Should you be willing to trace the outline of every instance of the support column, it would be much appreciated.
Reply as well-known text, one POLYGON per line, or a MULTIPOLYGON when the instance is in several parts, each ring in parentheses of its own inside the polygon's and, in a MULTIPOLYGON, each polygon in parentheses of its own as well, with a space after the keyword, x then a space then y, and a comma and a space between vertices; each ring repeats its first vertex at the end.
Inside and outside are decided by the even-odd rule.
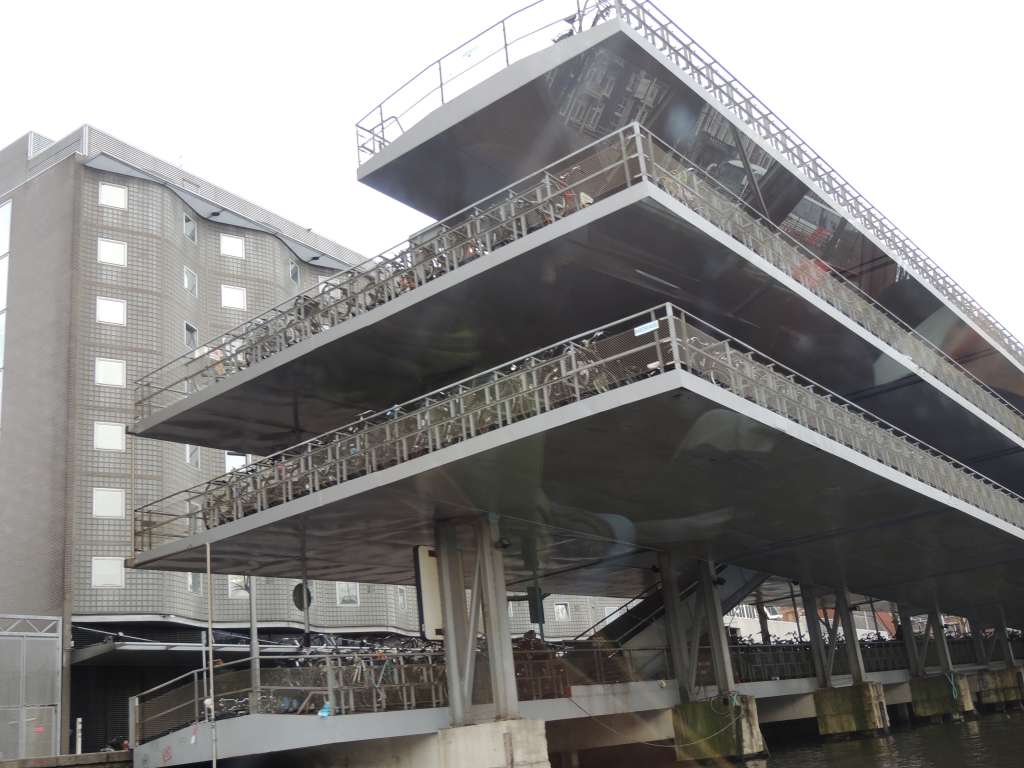
POLYGON ((764 606, 760 587, 756 595, 756 608, 758 616, 761 640, 764 645, 771 645, 771 635, 768 616, 764 606))
POLYGON ((495 521, 490 516, 468 520, 438 522, 435 532, 444 630, 450 718, 452 726, 437 732, 440 764, 448 768, 506 768, 509 764, 526 768, 550 768, 544 721, 519 719, 518 698, 507 610, 507 599, 502 552, 496 545, 498 538, 495 521), (493 707, 473 705, 473 680, 477 657, 476 636, 481 608, 483 610, 493 707), (474 557, 468 616, 465 586, 464 553, 459 550, 457 524, 472 535, 474 557))
POLYGON ((898 609, 901 631, 907 657, 910 674, 912 678, 922 676, 924 672, 923 660, 920 656, 913 628, 913 616, 908 608, 900 603, 898 609))
POLYGON ((680 683, 681 704, 673 712, 676 758, 680 762, 743 758, 764 754, 765 748, 758 722, 756 700, 751 696, 736 694, 731 660, 713 563, 706 560, 699 563, 699 587, 693 598, 690 626, 685 627, 682 607, 679 603, 678 565, 677 555, 663 555, 658 559, 662 566, 663 590, 673 662, 689 679, 680 683), (695 676, 698 663, 702 624, 706 627, 718 695, 711 699, 698 700, 695 676))
POLYGON ((849 605, 849 597, 846 588, 836 591, 836 610, 842 623, 845 644, 852 681, 854 685, 862 685, 865 681, 865 672, 862 654, 851 609, 849 605))
POLYGON ((716 577, 714 565, 710 560, 702 560, 699 564, 699 580, 703 606, 706 613, 705 621, 708 627, 708 636, 715 678, 719 694, 731 693, 735 688, 734 679, 725 626, 722 617, 723 613, 719 594, 715 583, 716 577))
POLYGON ((481 585, 485 615, 485 626, 493 699, 498 720, 519 717, 519 706, 511 639, 508 622, 507 599, 504 564, 501 550, 495 546, 498 538, 495 521, 488 516, 476 521, 476 545, 481 567, 481 585))
POLYGON ((919 718, 939 719, 944 718, 959 720, 966 714, 973 714, 975 709, 967 678, 954 670, 944 631, 939 607, 937 602, 929 613, 925 649, 919 654, 919 662, 923 673, 927 658, 927 637, 929 632, 935 645, 940 674, 935 676, 919 676, 911 678, 911 690, 914 715, 919 718))
MULTIPOLYGON (((1000 710, 1009 708, 1017 709, 1024 706, 1024 671, 1017 665, 1006 627, 1004 611, 1000 605, 992 646, 998 646, 1000 650, 999 656, 1005 662, 1001 668, 992 668, 992 658, 985 658, 989 668, 979 673, 976 695, 978 707, 1000 710)), ((975 628, 972 621, 972 633, 975 628)))
POLYGON ((812 631, 812 644, 818 643, 821 650, 815 654, 816 666, 822 664, 828 684, 815 692, 814 699, 819 731, 824 736, 845 736, 855 734, 885 734, 890 726, 882 684, 866 680, 864 664, 851 609, 847 590, 843 588, 835 591, 835 613, 830 630, 830 650, 826 655, 822 644, 817 602, 813 593, 804 599, 813 602, 815 631, 812 631), (841 624, 852 682, 851 686, 833 687, 831 669, 837 638, 837 629, 841 624))
POLYGON ((821 624, 819 618, 819 609, 817 597, 813 587, 801 583, 801 597, 809 636, 812 661, 819 688, 830 688, 832 684, 831 677, 831 665, 825 649, 821 631, 821 624))
POLYGON ((259 647, 255 581, 255 576, 250 575, 247 580, 248 585, 250 629, 250 685, 249 708, 250 714, 257 714, 259 710, 259 704, 261 696, 260 663, 260 651, 259 647))
POLYGON ((691 658, 686 622, 683 615, 683 608, 679 598, 680 591, 678 554, 658 551, 657 556, 662 585, 661 590, 665 610, 666 632, 673 672, 675 676, 680 697, 680 702, 685 703, 690 700, 693 687, 691 680, 691 666, 697 662, 691 658))

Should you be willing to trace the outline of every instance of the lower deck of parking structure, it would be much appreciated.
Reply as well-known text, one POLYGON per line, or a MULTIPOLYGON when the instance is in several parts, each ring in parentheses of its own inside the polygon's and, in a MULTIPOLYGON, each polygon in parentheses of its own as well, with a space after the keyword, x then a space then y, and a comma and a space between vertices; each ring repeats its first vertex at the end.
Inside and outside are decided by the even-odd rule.
MULTIPOLYGON (((216 721, 217 752, 221 760, 276 753, 286 761, 318 755, 353 766, 387 766, 501 768, 508 766, 547 766, 572 765, 567 755, 645 742, 676 748, 680 759, 752 756, 766 751, 759 725, 816 718, 822 735, 873 734, 889 728, 889 711, 898 720, 912 713, 916 719, 955 717, 974 711, 974 701, 1019 706, 1024 697, 1020 669, 961 665, 951 678, 932 669, 926 677, 912 678, 907 670, 867 673, 865 683, 854 685, 848 675, 833 677, 833 687, 821 689, 813 677, 736 684, 734 692, 719 695, 712 686, 704 699, 681 704, 675 679, 570 687, 568 697, 520 701, 520 718, 487 722, 490 714, 485 706, 477 713, 485 722, 452 728, 448 707, 439 707, 325 717, 291 714, 242 715, 216 721)), ((211 724, 201 721, 155 738, 135 747, 135 766, 187 765, 209 761, 213 749, 211 724)))

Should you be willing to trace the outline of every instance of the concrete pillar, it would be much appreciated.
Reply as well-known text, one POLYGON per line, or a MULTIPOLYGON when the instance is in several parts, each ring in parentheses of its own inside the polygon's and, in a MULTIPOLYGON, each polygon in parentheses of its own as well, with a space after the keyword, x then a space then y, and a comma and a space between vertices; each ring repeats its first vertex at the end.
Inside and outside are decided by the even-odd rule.
POLYGON ((687 617, 678 598, 680 565, 677 553, 663 553, 658 558, 665 600, 667 634, 676 675, 685 679, 678 680, 681 704, 673 710, 676 758, 680 762, 752 757, 764 754, 765 748, 758 721, 756 702, 753 697, 736 694, 720 599, 716 588, 713 563, 706 561, 699 562, 699 588, 694 600, 698 605, 687 617), (711 699, 696 700, 695 679, 702 627, 706 627, 719 694, 711 699))
POLYGON ((495 546, 499 538, 495 519, 488 516, 477 519, 475 527, 477 551, 479 559, 484 610, 491 686, 496 713, 499 719, 519 717, 519 706, 511 638, 508 622, 506 583, 502 551, 495 546))
POLYGON ((933 719, 944 718, 959 720, 966 714, 973 714, 975 710, 973 699, 966 677, 954 670, 943 627, 940 610, 937 603, 929 613, 928 630, 935 645, 941 673, 936 676, 923 676, 924 666, 926 659, 923 653, 919 659, 922 675, 911 678, 911 689, 913 710, 916 717, 933 719))
POLYGON ((831 671, 822 636, 817 597, 813 587, 801 584, 801 597, 807 625, 812 659, 819 689, 831 687, 831 671))
MULTIPOLYGON (((550 768, 544 721, 536 720, 512 719, 445 729, 438 732, 439 764, 442 768, 522 768, 550 768)), ((409 762, 408 765, 417 765, 417 762, 409 762)))
POLYGON ((467 711, 472 702, 467 700, 472 689, 464 681, 466 667, 473 667, 465 658, 465 649, 469 647, 469 634, 465 600, 465 586, 462 561, 457 542, 457 532, 453 523, 439 522, 435 534, 438 559, 438 570, 444 626, 447 684, 450 719, 454 726, 467 724, 467 711))
MULTIPOLYGON (((831 665, 831 654, 825 655, 817 613, 817 600, 812 589, 807 588, 805 600, 805 612, 813 604, 815 629, 812 633, 812 647, 817 644, 819 651, 814 655, 817 673, 819 663, 823 666, 828 684, 819 688, 814 695, 815 708, 819 733, 827 737, 855 734, 883 734, 889 730, 889 720, 882 684, 866 680, 863 660, 846 589, 836 590, 836 614, 832 624, 841 623, 853 685, 836 688, 832 686, 831 665)), ((819 681, 824 677, 819 671, 819 681)), ((835 632, 831 636, 835 643, 835 632)))
POLYGON ((258 714, 261 695, 260 666, 260 653, 258 635, 258 625, 255 588, 255 576, 250 575, 247 580, 249 603, 250 633, 250 685, 249 708, 250 714, 258 714))
POLYGON ((691 667, 696 664, 696 659, 691 660, 686 621, 683 615, 683 609, 679 599, 680 588, 679 579, 679 554, 659 551, 657 556, 662 585, 662 595, 665 612, 666 639, 668 643, 673 672, 676 678, 681 703, 689 701, 693 686, 691 671, 691 667))
POLYGON ((863 684, 865 680, 865 670, 861 651, 851 609, 849 605, 848 593, 845 588, 836 592, 836 610, 842 623, 845 643, 852 680, 855 685, 863 684))
POLYGON ((995 629, 998 642, 1001 649, 1002 658, 1008 667, 1013 666, 1017 664, 1009 637, 1005 617, 1004 609, 1000 605, 999 609, 997 625, 995 629))
POLYGON ((921 658, 913 630, 912 614, 908 608, 903 605, 898 605, 898 612, 902 636, 907 656, 909 669, 911 677, 923 675, 924 660, 921 658))
POLYGON ((733 691, 735 686, 726 630, 723 620, 721 603, 715 583, 715 573, 714 564, 709 560, 702 560, 699 564, 700 591, 706 615, 706 623, 708 627, 708 635, 716 683, 720 694, 733 691))

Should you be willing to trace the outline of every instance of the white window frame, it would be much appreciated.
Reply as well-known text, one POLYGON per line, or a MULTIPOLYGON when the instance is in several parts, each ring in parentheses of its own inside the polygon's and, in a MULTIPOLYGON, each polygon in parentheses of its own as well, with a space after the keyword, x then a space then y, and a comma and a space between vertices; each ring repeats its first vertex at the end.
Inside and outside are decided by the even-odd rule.
POLYGON ((299 289, 301 285, 301 272, 298 264, 294 261, 289 260, 289 277, 290 281, 295 288, 299 289))
POLYGON ((188 321, 183 321, 183 338, 184 344, 187 348, 192 350, 197 349, 200 345, 200 341, 199 330, 197 326, 188 321), (194 330, 195 341, 195 345, 189 344, 189 329, 194 330))
POLYGON ((245 238, 242 236, 225 233, 220 233, 220 238, 219 242, 220 248, 220 255, 233 258, 246 259, 245 238), (240 254, 232 244, 240 243, 241 249, 240 254), (224 247, 228 244, 227 248, 224 247))
POLYGON ((182 229, 184 238, 193 244, 197 244, 198 238, 198 220, 192 216, 187 212, 183 212, 182 223, 182 229), (190 221, 193 226, 193 232, 192 236, 189 236, 188 229, 188 225, 190 221))
POLYGON ((128 187, 125 185, 114 184, 109 182, 100 182, 98 190, 98 204, 103 207, 119 210, 128 210, 128 187), (115 190, 120 190, 119 194, 123 195, 124 200, 123 204, 118 204, 104 201, 104 189, 115 190))
POLYGON ((121 359, 96 357, 94 364, 94 383, 98 386, 117 388, 126 388, 127 370, 126 360, 121 359), (117 365, 120 369, 120 379, 119 383, 112 383, 101 381, 100 370, 103 363, 117 365))
POLYGON ((127 325, 127 301, 125 300, 101 296, 96 296, 96 322, 100 324, 124 327, 127 325), (122 321, 104 320, 100 319, 100 307, 103 302, 108 302, 112 304, 119 304, 121 307, 122 321))
POLYGON ((397 587, 396 596, 396 607, 397 611, 404 612, 408 609, 408 602, 406 587, 401 585, 397 587))
POLYGON ((191 444, 184 444, 184 460, 186 465, 197 469, 201 469, 201 450, 200 446, 191 444), (194 464, 191 459, 194 454, 195 458, 194 464))
POLYGON ((126 242, 105 237, 97 237, 97 262, 109 265, 123 267, 127 266, 127 251, 128 247, 126 242), (104 244, 116 246, 119 246, 120 258, 116 259, 102 258, 104 244))
POLYGON ((553 603, 553 617, 556 622, 564 623, 571 620, 571 615, 568 603, 553 603), (560 609, 563 609, 564 613, 564 617, 560 616, 559 617, 560 609))
POLYGON ((224 455, 225 473, 230 472, 243 467, 250 463, 250 459, 249 455, 233 451, 225 450, 224 455), (235 462, 235 466, 232 466, 229 462, 229 457, 241 457, 241 463, 235 462))
POLYGON ((125 584, 125 578, 124 557, 118 557, 96 556, 91 558, 91 587, 98 589, 117 589, 124 588, 125 584), (118 562, 119 566, 117 570, 115 579, 98 579, 98 568, 102 569, 103 565, 111 565, 118 562))
POLYGON ((92 517, 103 519, 124 519, 126 515, 126 489, 119 488, 93 487, 92 492, 92 517), (119 513, 113 514, 99 513, 98 510, 101 505, 97 503, 99 498, 101 498, 105 495, 116 495, 120 497, 120 501, 119 505, 120 509, 119 513))
POLYGON ((246 577, 243 575, 227 575, 227 590, 229 599, 248 599, 249 593, 246 583, 246 577))
POLYGON ((335 582, 335 591, 336 605, 345 608, 356 608, 360 606, 360 591, 358 582, 335 582), (355 598, 355 602, 343 601, 343 597, 342 592, 343 588, 346 589, 345 597, 347 598, 354 594, 355 598), (348 590, 353 587, 350 593, 348 590))
POLYGON ((93 448, 96 450, 110 452, 124 452, 126 441, 126 424, 118 422, 94 421, 94 425, 93 448), (111 427, 116 428, 119 432, 119 439, 120 447, 104 447, 99 445, 101 432, 103 427, 111 427))
POLYGON ((203 574, 198 572, 186 572, 186 589, 189 594, 203 595, 203 574))
POLYGON ((247 309, 247 292, 245 287, 221 284, 221 307, 225 309, 241 310, 244 311, 247 309), (226 302, 226 296, 225 291, 236 291, 240 292, 241 302, 241 306, 237 306, 226 302))
POLYGON ((183 266, 183 288, 187 294, 197 298, 198 296, 198 273, 187 266, 183 266), (189 275, 191 275, 193 285, 192 289, 189 288, 189 275))

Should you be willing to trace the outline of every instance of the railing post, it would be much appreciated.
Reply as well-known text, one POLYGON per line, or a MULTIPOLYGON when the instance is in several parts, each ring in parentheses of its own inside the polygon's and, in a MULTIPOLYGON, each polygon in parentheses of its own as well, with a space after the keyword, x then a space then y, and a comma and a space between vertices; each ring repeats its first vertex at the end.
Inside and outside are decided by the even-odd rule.
POLYGON ((633 122, 633 130, 636 147, 640 179, 643 180, 647 179, 647 168, 646 159, 644 153, 641 128, 639 122, 633 122))
POLYGON ((441 103, 444 104, 445 102, 443 73, 441 60, 438 61, 439 84, 441 103))
POLYGON ((506 27, 506 23, 504 19, 503 19, 501 24, 502 28, 504 53, 505 55, 506 67, 510 65, 510 60, 508 48, 508 44, 506 27))
POLYGON ((678 370, 681 368, 681 361, 678 337, 672 303, 666 303, 665 307, 667 322, 669 326, 669 335, 671 351, 672 366, 678 370))
POLYGON ((139 715, 140 713, 138 696, 131 696, 128 701, 129 709, 129 721, 128 725, 129 729, 128 738, 130 747, 134 749, 139 745, 140 729, 139 715))

